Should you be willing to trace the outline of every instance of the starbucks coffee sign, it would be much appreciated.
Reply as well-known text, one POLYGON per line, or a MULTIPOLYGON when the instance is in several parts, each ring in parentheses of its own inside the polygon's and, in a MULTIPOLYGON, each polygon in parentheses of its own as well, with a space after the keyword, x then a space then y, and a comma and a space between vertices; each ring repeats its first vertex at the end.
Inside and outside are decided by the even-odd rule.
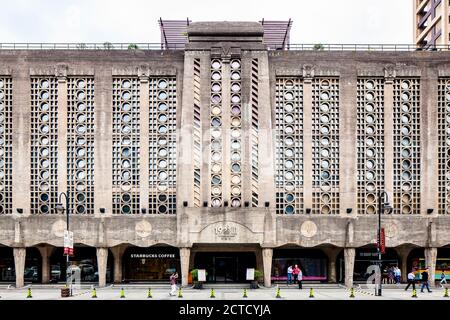
POLYGON ((222 240, 226 240, 235 238, 237 234, 237 230, 236 226, 233 226, 228 224, 224 224, 222 225, 216 226, 214 229, 215 235, 222 239, 222 240))

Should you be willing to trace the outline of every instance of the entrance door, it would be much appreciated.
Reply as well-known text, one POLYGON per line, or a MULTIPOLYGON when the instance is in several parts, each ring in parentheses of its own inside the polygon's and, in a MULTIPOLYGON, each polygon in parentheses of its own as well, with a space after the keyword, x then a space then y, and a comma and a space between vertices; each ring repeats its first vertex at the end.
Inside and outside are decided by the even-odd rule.
POLYGON ((218 282, 232 282, 237 281, 237 259, 232 257, 215 257, 215 281, 218 282))

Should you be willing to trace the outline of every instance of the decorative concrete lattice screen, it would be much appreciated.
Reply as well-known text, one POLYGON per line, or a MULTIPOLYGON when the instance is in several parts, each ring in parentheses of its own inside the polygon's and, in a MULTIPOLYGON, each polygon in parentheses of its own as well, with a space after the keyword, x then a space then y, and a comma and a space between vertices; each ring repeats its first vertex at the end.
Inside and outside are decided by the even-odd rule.
POLYGON ((251 107, 251 130, 250 134, 251 152, 251 207, 258 207, 259 201, 259 131, 259 67, 259 63, 258 59, 252 59, 251 72, 251 99, 250 103, 251 107))
POLYGON ((159 77, 157 78, 150 78, 149 85, 149 193, 149 213, 164 214, 176 214, 176 158, 177 154, 176 141, 176 109, 177 105, 176 92, 176 77, 159 77))
POLYGON ((31 214, 42 214, 57 213, 55 206, 58 200, 57 179, 58 175, 57 171, 58 161, 58 112, 57 108, 58 92, 58 86, 57 79, 53 77, 39 78, 41 77, 32 77, 31 80, 31 214))
POLYGON ((275 116, 276 138, 276 170, 275 175, 276 197, 276 213, 281 214, 294 214, 303 213, 303 116, 303 86, 302 81, 298 78, 292 78, 278 77, 276 81, 275 116))
POLYGON ((113 214, 138 214, 140 206, 140 182, 139 178, 140 152, 140 84, 137 77, 122 77, 118 78, 113 78, 113 175, 113 214))
POLYGON ((385 189, 384 184, 384 169, 385 165, 384 161, 384 78, 360 78, 357 82, 357 168, 357 195, 358 193, 357 202, 358 214, 374 214, 378 212, 378 192, 385 189))
MULTIPOLYGON (((218 59, 212 59, 210 71, 211 76, 210 85, 210 95, 211 99, 210 106, 210 141, 211 145, 210 162, 211 194, 211 207, 221 207, 223 203, 223 186, 222 179, 223 175, 222 168, 223 164, 222 129, 222 107, 222 61, 218 59)), ((237 142, 234 147, 240 148, 240 146, 237 142)), ((236 107, 237 110, 240 107, 236 107)))
POLYGON ((394 143, 394 214, 420 214, 420 80, 415 78, 407 79, 398 78, 394 82, 394 100, 393 113, 394 129, 393 131, 394 143))
POLYGON ((450 79, 439 79, 438 96, 438 126, 439 148, 438 154, 439 172, 438 179, 439 211, 438 209, 439 214, 450 214, 450 79))
POLYGON ((193 78, 193 88, 194 92, 193 99, 194 99, 193 106, 193 154, 194 176, 193 185, 194 203, 194 207, 200 207, 202 198, 201 177, 202 155, 202 139, 201 116, 201 111, 200 94, 201 90, 200 71, 200 59, 196 58, 198 59, 194 59, 193 78))
POLYGON ((68 99, 67 122, 67 162, 68 166, 67 175, 67 180, 70 205, 76 214, 94 214, 94 81, 93 77, 68 77, 67 97, 68 99))
POLYGON ((313 174, 312 213, 323 214, 339 214, 339 108, 339 78, 314 78, 312 86, 312 96, 313 100, 312 111, 312 166, 313 174))
POLYGON ((231 81, 230 90, 231 103, 230 108, 230 141, 231 151, 230 149, 231 159, 230 178, 231 184, 230 188, 231 192, 230 197, 232 207, 239 207, 242 203, 242 175, 241 171, 242 165, 241 161, 242 157, 241 147, 242 145, 242 117, 241 88, 241 61, 238 59, 233 59, 230 64, 230 77, 231 81))
POLYGON ((9 77, 0 77, 0 214, 12 214, 12 79, 9 77))

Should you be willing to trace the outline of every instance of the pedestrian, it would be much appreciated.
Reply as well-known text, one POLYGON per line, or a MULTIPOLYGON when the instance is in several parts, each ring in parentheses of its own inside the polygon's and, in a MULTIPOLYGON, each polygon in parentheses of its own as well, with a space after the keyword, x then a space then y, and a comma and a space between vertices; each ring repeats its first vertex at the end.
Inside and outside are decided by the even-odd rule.
POLYGON ((440 278, 442 279, 440 281, 441 287, 444 287, 443 284, 447 284, 446 277, 444 270, 442 270, 440 278))
POLYGON ((410 273, 408 273, 407 278, 408 285, 406 286, 405 290, 406 292, 411 285, 412 285, 413 290, 415 290, 415 275, 413 270, 412 269, 410 273))
POLYGON ((429 268, 425 268, 427 269, 421 273, 422 278, 421 279, 422 282, 421 289, 422 294, 425 287, 426 287, 428 292, 430 293, 432 292, 429 287, 429 268))
POLYGON ((302 289, 302 285, 303 275, 301 270, 299 267, 299 271, 297 277, 297 278, 299 289, 302 289))
POLYGON ((293 270, 292 265, 289 265, 287 269, 287 282, 288 286, 290 284, 292 284, 292 274, 293 270))
POLYGON ((298 280, 298 275, 300 271, 299 267, 297 266, 299 265, 295 265, 292 272, 292 277, 294 282, 298 280))
POLYGON ((169 295, 171 296, 175 296, 177 291, 177 283, 178 273, 175 271, 170 277, 171 292, 170 290, 169 295))
POLYGON ((399 269, 396 265, 394 273, 395 275, 395 282, 396 284, 400 284, 401 280, 401 272, 400 267, 399 269))

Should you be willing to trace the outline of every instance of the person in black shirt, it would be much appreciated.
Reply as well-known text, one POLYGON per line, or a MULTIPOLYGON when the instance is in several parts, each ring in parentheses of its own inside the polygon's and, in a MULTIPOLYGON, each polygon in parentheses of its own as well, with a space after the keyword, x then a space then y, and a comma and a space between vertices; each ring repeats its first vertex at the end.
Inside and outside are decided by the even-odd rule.
POLYGON ((426 287, 428 291, 428 292, 432 292, 429 287, 429 269, 427 268, 426 270, 421 273, 422 278, 421 279, 422 283, 421 290, 422 294, 424 292, 424 288, 426 287))

